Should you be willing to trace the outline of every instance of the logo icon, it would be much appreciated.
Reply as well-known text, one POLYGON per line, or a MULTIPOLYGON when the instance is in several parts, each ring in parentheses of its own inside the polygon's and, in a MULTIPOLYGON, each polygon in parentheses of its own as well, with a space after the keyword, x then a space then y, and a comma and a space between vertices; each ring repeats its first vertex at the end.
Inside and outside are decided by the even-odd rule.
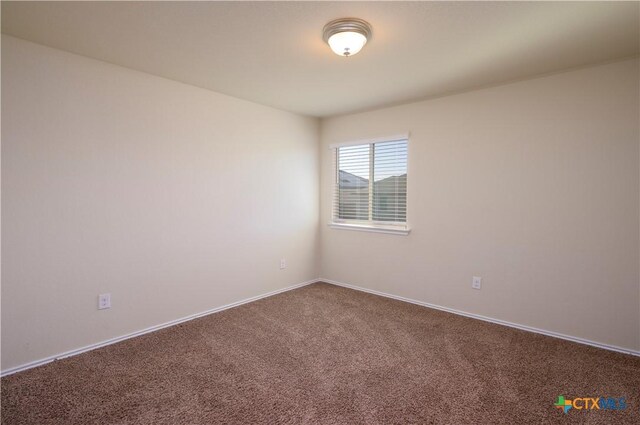
POLYGON ((553 406, 561 410, 562 410, 564 414, 567 414, 569 410, 573 408, 577 411, 588 410, 623 410, 627 408, 626 397, 579 397, 571 399, 565 399, 564 395, 559 395, 553 406))
POLYGON ((564 396, 560 395, 557 400, 554 404, 555 407, 562 410, 565 414, 572 408, 572 404, 571 400, 565 400, 564 396))

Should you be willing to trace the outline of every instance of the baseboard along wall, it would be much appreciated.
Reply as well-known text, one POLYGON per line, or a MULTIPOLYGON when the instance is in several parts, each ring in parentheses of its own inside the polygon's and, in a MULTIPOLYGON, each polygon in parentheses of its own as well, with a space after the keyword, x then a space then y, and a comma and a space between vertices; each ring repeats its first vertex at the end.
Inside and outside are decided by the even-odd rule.
POLYGON ((640 351, 598 342, 533 327, 480 315, 438 305, 378 291, 329 279, 320 278, 318 281, 380 296, 439 310, 463 316, 526 331, 545 335, 599 348, 640 357, 640 351))
POLYGON ((597 342, 581 338, 528 326, 450 308, 370 289, 325 278, 318 278, 297 284, 225 305, 150 327, 121 336, 113 338, 61 353, 1 371, 0 376, 6 376, 46 364, 53 361, 70 357, 99 348, 142 335, 192 320, 275 295, 309 285, 314 283, 321 282, 405 302, 443 311, 496 324, 566 340, 599 348, 640 357, 640 351, 597 342))
POLYGON ((280 289, 225 305, 187 316, 117 337, 108 339, 103 341, 54 355, 1 371, 0 376, 5 376, 40 366, 53 361, 63 359, 132 338, 146 334, 169 327, 238 306, 252 302, 318 282, 318 278, 301 283, 296 284, 280 289))

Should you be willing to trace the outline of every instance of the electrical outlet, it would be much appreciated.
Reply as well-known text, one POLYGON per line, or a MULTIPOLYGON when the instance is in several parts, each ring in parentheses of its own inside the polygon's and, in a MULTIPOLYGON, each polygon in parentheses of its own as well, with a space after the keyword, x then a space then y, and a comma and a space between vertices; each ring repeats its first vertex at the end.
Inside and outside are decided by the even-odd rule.
POLYGON ((102 310, 103 309, 107 309, 111 308, 110 292, 106 294, 100 294, 98 297, 98 309, 102 310))
POLYGON ((285 260, 284 258, 280 260, 280 269, 285 269, 286 267, 286 258, 285 260))
POLYGON ((472 279, 472 288, 475 289, 480 290, 481 288, 481 284, 482 278, 480 277, 474 276, 472 279))

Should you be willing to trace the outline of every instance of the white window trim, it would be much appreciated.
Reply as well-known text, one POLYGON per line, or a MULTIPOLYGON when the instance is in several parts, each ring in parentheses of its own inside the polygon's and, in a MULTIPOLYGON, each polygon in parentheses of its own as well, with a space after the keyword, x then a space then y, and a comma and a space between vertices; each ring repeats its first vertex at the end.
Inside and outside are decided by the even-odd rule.
MULTIPOLYGON (((395 225, 387 223, 370 222, 362 223, 355 221, 344 222, 340 221, 334 221, 333 214, 334 210, 334 206, 332 201, 330 214, 331 220, 328 224, 331 229, 361 231, 388 234, 401 235, 405 236, 410 234, 411 230, 408 222, 395 225)), ((332 151, 341 147, 348 146, 369 144, 401 140, 406 140, 408 149, 409 145, 410 132, 405 133, 397 134, 390 136, 380 137, 335 143, 329 145, 329 150, 332 151)), ((409 205, 408 190, 411 179, 407 179, 407 194, 406 207, 408 213, 408 203, 409 205)), ((407 156, 407 177, 409 174, 409 165, 407 156)))
POLYGON ((400 227, 398 226, 387 226, 371 224, 364 225, 364 224, 343 223, 337 222, 331 222, 327 224, 334 229, 347 230, 364 231, 369 232, 389 234, 400 235, 409 235, 411 230, 408 225, 400 227))
POLYGON ((329 149, 332 150, 341 147, 349 146, 354 145, 359 145, 377 143, 394 141, 405 140, 409 141, 410 133, 406 132, 408 133, 397 134, 385 137, 381 137, 366 139, 355 140, 336 143, 329 145, 329 149))

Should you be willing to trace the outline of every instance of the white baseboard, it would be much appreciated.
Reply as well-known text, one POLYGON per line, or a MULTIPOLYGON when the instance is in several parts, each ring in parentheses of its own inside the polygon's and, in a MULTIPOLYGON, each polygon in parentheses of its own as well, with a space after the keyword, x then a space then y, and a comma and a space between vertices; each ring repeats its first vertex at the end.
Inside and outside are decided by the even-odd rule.
POLYGON ((4 377, 12 374, 43 365, 50 362, 73 356, 122 341, 149 333, 221 311, 242 305, 288 291, 302 287, 320 281, 317 279, 307 281, 263 294, 194 314, 140 330, 122 336, 116 337, 51 356, 1 371, 0 376, 4 377))
POLYGON ((581 338, 541 329, 484 316, 416 300, 390 294, 328 279, 320 278, 318 281, 380 296, 410 303, 447 312, 492 323, 553 337, 608 350, 636 356, 640 356, 640 351, 612 345, 597 342, 581 338))
POLYGON ((149 333, 218 312, 255 301, 318 282, 322 282, 401 301, 439 310, 459 315, 505 326, 549 336, 613 351, 636 356, 640 356, 640 351, 616 346, 597 342, 581 338, 510 322, 437 305, 348 284, 329 279, 318 278, 246 299, 187 316, 117 337, 51 356, 1 371, 0 376, 6 376, 42 365, 57 360, 73 356, 122 341, 149 333))

